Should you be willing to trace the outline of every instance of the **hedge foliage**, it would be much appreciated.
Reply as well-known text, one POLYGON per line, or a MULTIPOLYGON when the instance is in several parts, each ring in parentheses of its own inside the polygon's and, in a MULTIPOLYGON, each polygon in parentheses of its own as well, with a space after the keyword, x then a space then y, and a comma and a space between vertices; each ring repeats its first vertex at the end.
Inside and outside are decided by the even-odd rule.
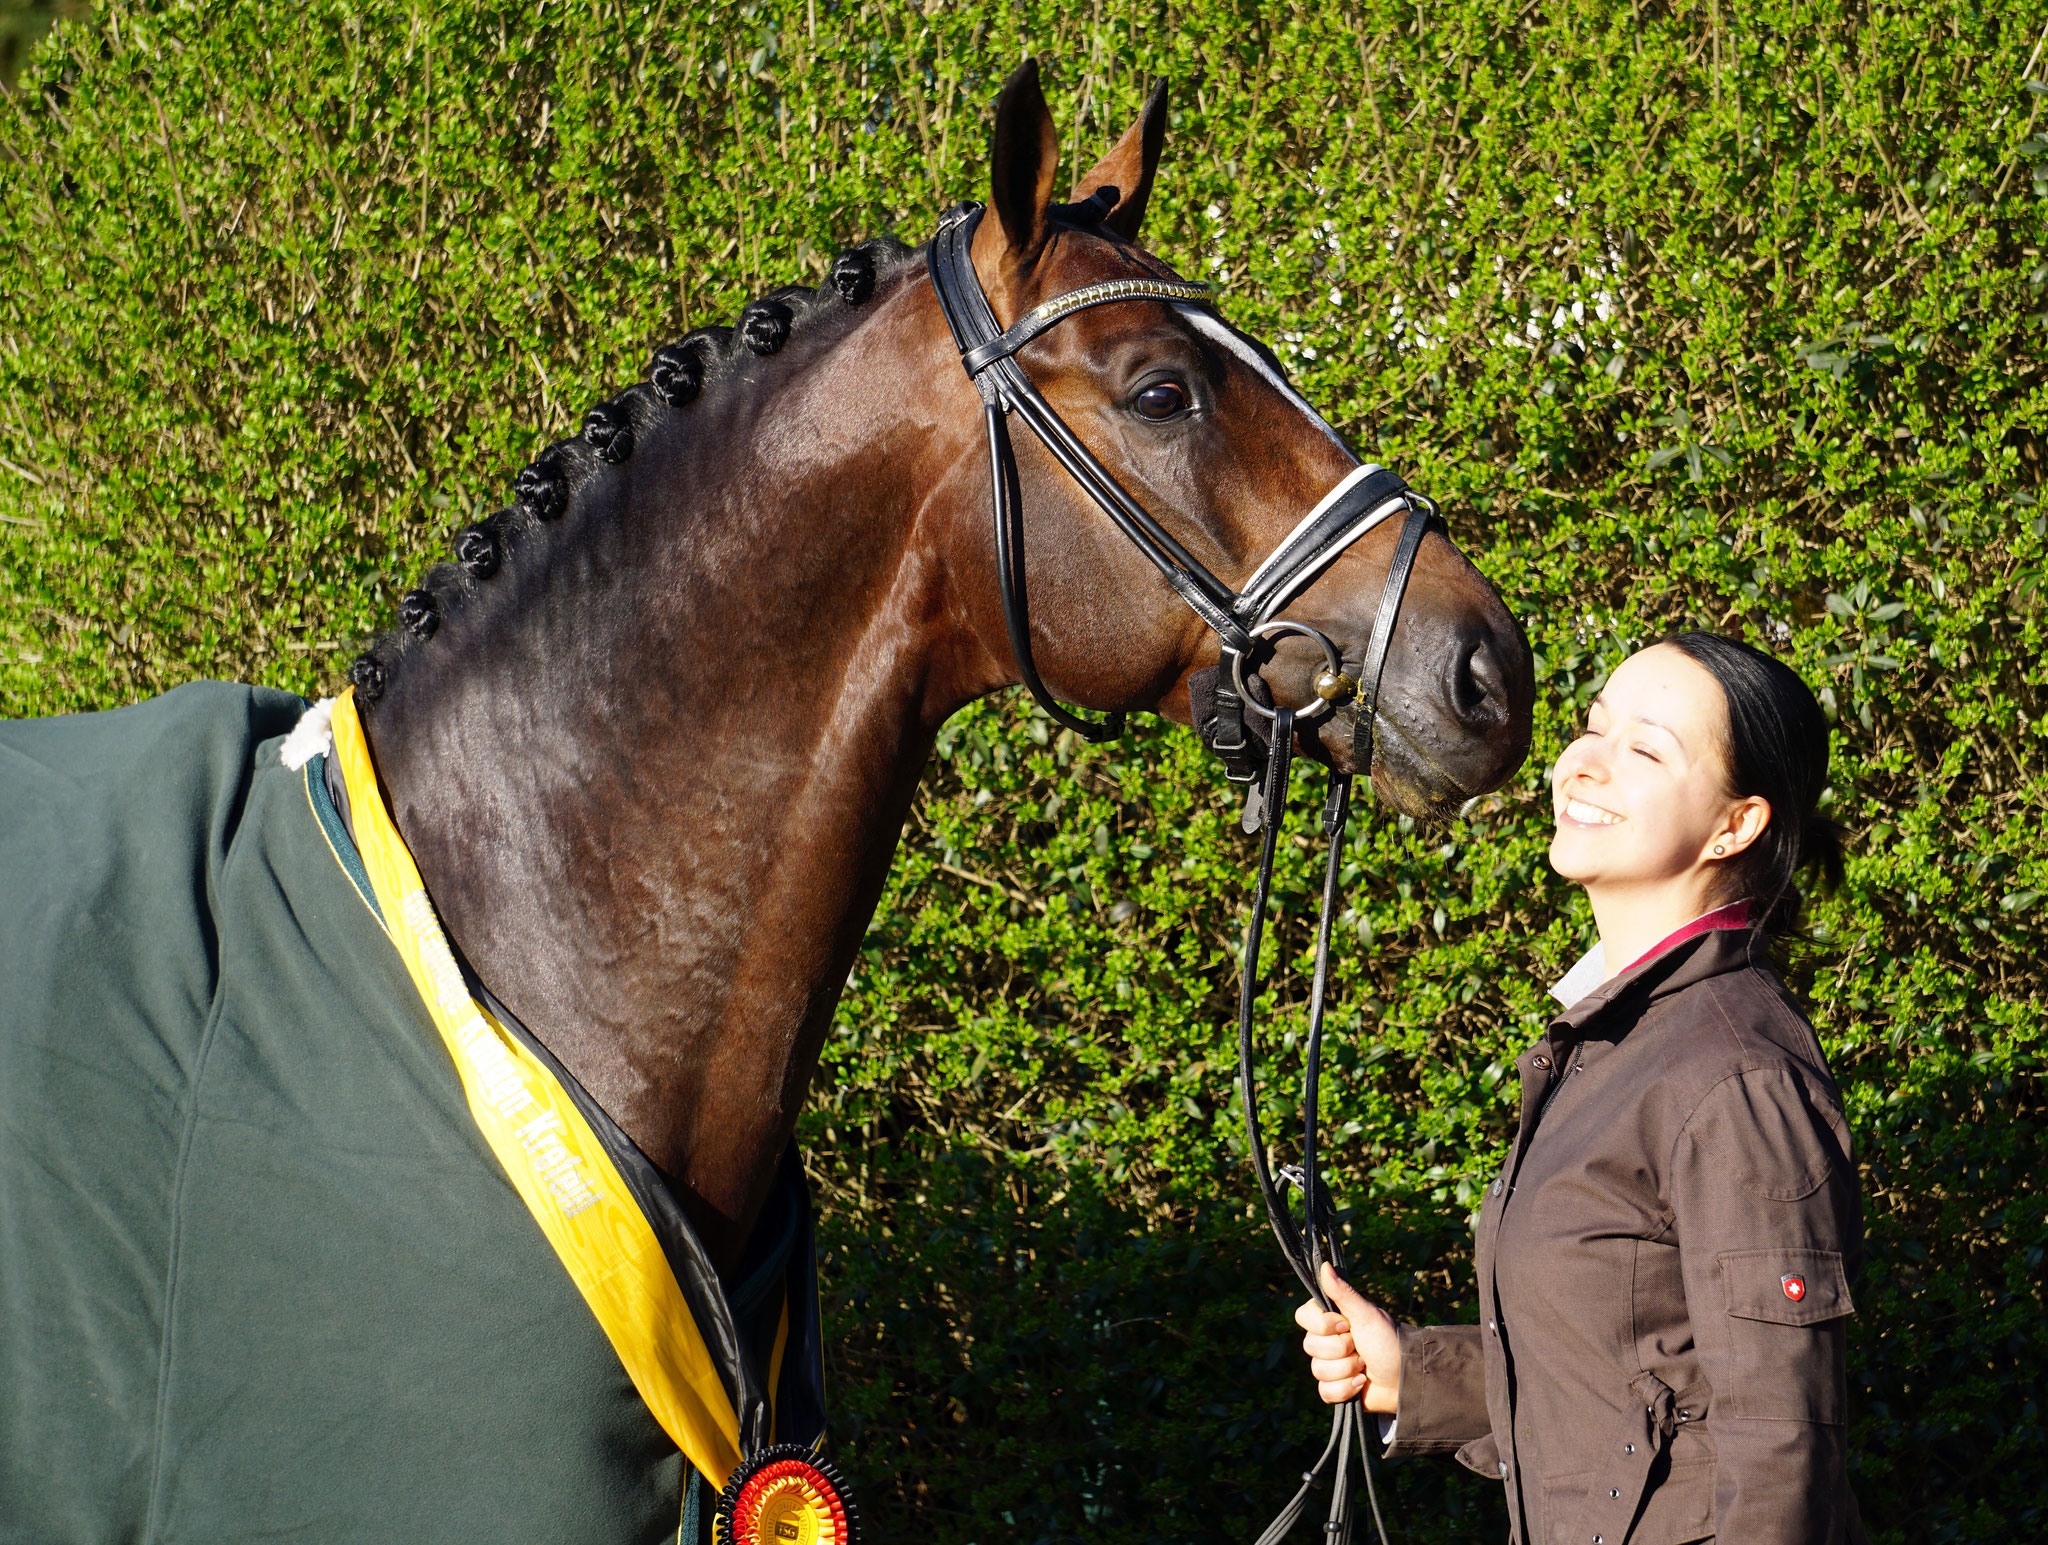
MULTIPOLYGON (((1870 1247, 1854 1334, 1855 1483, 1883 1540, 2008 1539, 2048 1530, 2044 1299, 2044 687, 2048 10, 2043 1, 1367 0, 1346 7, 1216 0, 892 4, 877 0, 238 5, 120 1, 55 30, 0 110, 0 708, 17 715, 114 705, 204 674, 331 690, 351 650, 461 522, 499 505, 509 472, 674 336, 886 229, 919 239, 950 199, 980 192, 993 87, 1026 50, 1039 54, 1075 170, 1126 124, 1152 74, 1178 83, 1151 243, 1185 270, 1225 280, 1227 313, 1266 339, 1355 443, 1433 492, 1530 630, 1542 684, 1536 752, 1518 780, 1447 831, 1364 818, 1351 853, 1328 1108, 1362 1278, 1408 1317, 1470 1314, 1469 1215, 1513 1125, 1512 1056, 1544 1019, 1542 988, 1591 938, 1584 903, 1546 869, 1545 767, 1608 667, 1663 628, 1704 623, 1771 644, 1823 688, 1838 729, 1831 810, 1859 836, 1847 879, 1795 966, 1845 1091, 1864 1164, 1870 1247)), ((1232 1105, 1228 984, 1250 853, 1215 767, 1171 727, 1082 748, 1006 694, 946 730, 805 1123, 823 1196, 839 1439, 882 1539, 1226 1541, 1255 1534, 1321 1426, 1288 1326, 1286 1283, 1253 1216, 1232 1105)), ((1275 1120, 1297 1066, 1313 855, 1300 847, 1283 866, 1269 1018, 1275 1120)), ((1393 1477, 1408 1541, 1499 1537, 1498 1489, 1432 1464, 1393 1477)))
POLYGON ((90 8, 81 0, 0 0, 0 89, 11 89, 27 54, 60 18, 84 14, 90 8))

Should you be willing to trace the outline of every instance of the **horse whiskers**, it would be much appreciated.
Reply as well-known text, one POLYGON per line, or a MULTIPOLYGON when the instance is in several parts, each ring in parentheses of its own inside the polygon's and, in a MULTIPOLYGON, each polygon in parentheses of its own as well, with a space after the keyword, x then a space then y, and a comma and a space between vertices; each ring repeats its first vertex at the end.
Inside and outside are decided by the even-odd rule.
MULTIPOLYGON (((1416 796, 1423 808, 1420 812, 1402 811, 1417 820, 1440 824, 1448 821, 1468 796, 1459 781, 1410 734, 1397 721, 1377 712, 1374 717, 1375 736, 1382 738, 1389 736, 1399 741, 1413 759, 1435 774, 1443 786, 1460 791, 1456 796, 1415 791, 1411 780, 1402 780, 1404 791, 1416 796)), ((1371 781, 1372 769, 1361 769, 1362 773, 1371 781)))

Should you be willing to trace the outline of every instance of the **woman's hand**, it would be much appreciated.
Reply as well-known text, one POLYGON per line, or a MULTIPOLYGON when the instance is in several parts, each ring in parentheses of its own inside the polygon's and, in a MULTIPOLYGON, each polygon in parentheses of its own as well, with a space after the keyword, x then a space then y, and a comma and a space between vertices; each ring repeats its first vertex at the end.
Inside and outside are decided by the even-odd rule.
POLYGON ((1388 1415, 1397 1413, 1401 1357, 1397 1330, 1389 1315, 1357 1293, 1325 1263, 1321 1276, 1322 1287, 1339 1312, 1330 1314, 1312 1299, 1299 1307, 1295 1317, 1304 1330, 1303 1347, 1311 1359, 1311 1369, 1325 1403, 1340 1404, 1362 1394, 1365 1410, 1388 1415))

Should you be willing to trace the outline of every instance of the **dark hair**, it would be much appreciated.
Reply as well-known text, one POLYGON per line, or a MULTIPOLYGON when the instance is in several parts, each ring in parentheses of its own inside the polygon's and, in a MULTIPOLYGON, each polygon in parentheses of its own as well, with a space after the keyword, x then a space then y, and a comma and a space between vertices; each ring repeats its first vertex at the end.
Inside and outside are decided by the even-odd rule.
POLYGON ((1818 811, 1829 768, 1829 725, 1813 693, 1795 672, 1771 655, 1735 638, 1694 630, 1661 639, 1710 673, 1722 689, 1727 710, 1726 773, 1732 795, 1761 798, 1770 806, 1770 822, 1758 840, 1728 865, 1727 900, 1748 896, 1753 901, 1751 928, 1775 937, 1795 931, 1803 899, 1798 882, 1801 872, 1812 870, 1824 890, 1839 882, 1842 869, 1841 828, 1818 811))

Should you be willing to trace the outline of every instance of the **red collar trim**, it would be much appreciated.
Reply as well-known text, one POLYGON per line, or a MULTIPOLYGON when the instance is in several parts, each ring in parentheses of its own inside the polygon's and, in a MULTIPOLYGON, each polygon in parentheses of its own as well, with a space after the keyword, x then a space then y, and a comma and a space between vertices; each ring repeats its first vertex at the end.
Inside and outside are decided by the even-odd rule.
POLYGON ((1750 925, 1751 903, 1747 897, 1695 918, 1664 938, 1623 969, 1633 970, 1686 940, 1717 930, 1745 929, 1750 925))

